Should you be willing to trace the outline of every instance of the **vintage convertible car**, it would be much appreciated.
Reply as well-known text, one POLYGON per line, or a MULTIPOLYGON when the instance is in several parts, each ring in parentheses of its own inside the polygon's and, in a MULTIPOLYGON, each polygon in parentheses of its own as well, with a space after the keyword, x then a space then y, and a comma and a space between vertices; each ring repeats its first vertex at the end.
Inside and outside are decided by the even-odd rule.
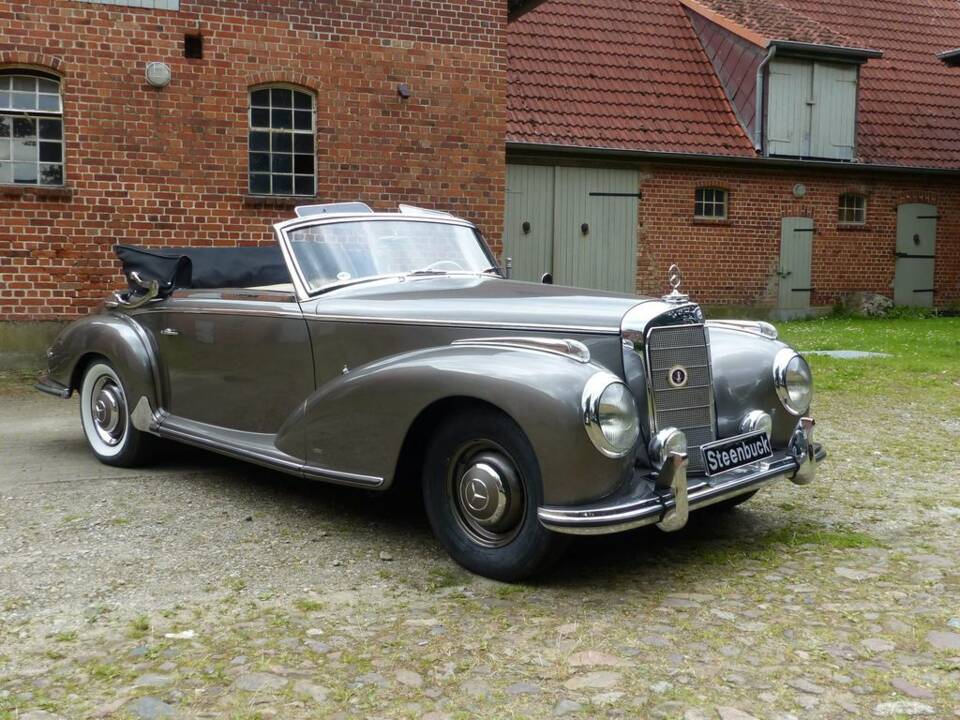
POLYGON ((668 532, 683 527, 691 510, 718 503, 737 504, 777 478, 808 484, 825 452, 813 442, 812 377, 806 362, 764 322, 705 321, 700 308, 679 292, 680 272, 671 268, 672 293, 659 299, 507 280, 475 227, 448 214, 403 206, 395 213, 375 213, 361 203, 300 207, 297 218, 277 224, 275 247, 145 249, 117 246, 131 288, 107 299, 102 311, 68 325, 48 351, 49 371, 37 388, 65 399, 79 392, 82 427, 92 451, 104 463, 129 467, 147 461, 159 438, 196 445, 305 478, 383 491, 405 478, 420 485, 431 527, 450 555, 473 572, 509 581, 526 577, 556 559, 568 535, 610 533, 654 523, 668 532))

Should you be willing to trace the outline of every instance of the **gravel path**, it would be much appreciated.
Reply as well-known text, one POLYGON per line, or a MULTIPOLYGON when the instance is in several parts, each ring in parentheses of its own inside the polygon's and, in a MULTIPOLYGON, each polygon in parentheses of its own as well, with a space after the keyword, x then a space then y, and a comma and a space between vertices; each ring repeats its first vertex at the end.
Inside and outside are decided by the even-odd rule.
POLYGON ((774 486, 733 513, 695 513, 687 529, 670 537, 654 529, 577 542, 558 571, 536 584, 512 587, 476 578, 459 569, 437 546, 416 503, 309 483, 173 445, 165 462, 142 473, 106 468, 88 456, 80 431, 76 404, 5 389, 0 410, 0 719, 85 718, 544 718, 767 718, 960 717, 960 427, 952 406, 902 405, 887 398, 828 397, 817 406, 819 436, 832 452, 813 487, 774 486))

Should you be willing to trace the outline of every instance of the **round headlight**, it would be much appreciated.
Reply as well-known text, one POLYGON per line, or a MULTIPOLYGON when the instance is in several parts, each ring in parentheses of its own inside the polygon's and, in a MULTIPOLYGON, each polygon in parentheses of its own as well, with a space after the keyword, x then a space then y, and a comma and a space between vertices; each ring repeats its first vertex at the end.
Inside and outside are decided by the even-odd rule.
POLYGON ((802 356, 787 347, 778 352, 774 361, 774 380, 777 392, 782 404, 791 414, 799 416, 808 411, 812 401, 813 393, 812 375, 809 366, 802 356))
POLYGON ((583 391, 582 402, 585 427, 590 438, 599 451, 610 458, 624 457, 633 448, 639 436, 639 418, 633 396, 628 387, 616 377, 608 373, 597 373, 588 380, 583 391))

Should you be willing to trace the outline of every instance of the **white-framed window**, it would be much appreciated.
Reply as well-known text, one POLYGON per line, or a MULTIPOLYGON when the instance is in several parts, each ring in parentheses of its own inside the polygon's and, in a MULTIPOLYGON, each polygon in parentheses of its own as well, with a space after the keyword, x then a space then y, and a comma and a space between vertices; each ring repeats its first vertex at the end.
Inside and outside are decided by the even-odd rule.
POLYGON ((845 193, 840 195, 838 209, 838 221, 840 224, 853 225, 863 225, 866 221, 866 197, 857 193, 845 193))
POLYGON ((64 151, 62 103, 59 78, 52 74, 20 69, 0 69, 0 184, 59 186, 64 184, 64 151))
POLYGON ((274 85, 254 88, 250 92, 249 125, 249 192, 255 195, 312 196, 316 194, 315 148, 315 102, 313 93, 288 86, 274 85))
POLYGON ((698 219, 709 219, 714 220, 727 218, 728 210, 728 192, 720 188, 703 187, 696 189, 695 196, 694 217, 698 219))

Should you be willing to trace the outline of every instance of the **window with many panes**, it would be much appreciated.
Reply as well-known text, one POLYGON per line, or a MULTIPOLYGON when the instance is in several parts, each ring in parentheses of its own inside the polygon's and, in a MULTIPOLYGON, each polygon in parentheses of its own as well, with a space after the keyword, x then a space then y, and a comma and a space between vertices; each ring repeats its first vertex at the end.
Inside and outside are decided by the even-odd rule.
POLYGON ((728 194, 726 190, 717 188, 698 188, 695 193, 695 203, 694 214, 697 219, 727 219, 728 194))
POLYGON ((59 80, 56 76, 24 70, 0 70, 0 184, 19 184, 53 186, 62 185, 64 181, 64 155, 62 106, 59 80))
POLYGON ((249 131, 249 190, 252 195, 287 195, 314 196, 316 191, 315 162, 315 128, 314 97, 311 93, 284 86, 258 87, 250 92, 249 131))
POLYGON ((865 224, 866 218, 866 198, 862 195, 854 193, 846 193, 841 195, 839 199, 838 218, 839 223, 859 225, 865 224))

